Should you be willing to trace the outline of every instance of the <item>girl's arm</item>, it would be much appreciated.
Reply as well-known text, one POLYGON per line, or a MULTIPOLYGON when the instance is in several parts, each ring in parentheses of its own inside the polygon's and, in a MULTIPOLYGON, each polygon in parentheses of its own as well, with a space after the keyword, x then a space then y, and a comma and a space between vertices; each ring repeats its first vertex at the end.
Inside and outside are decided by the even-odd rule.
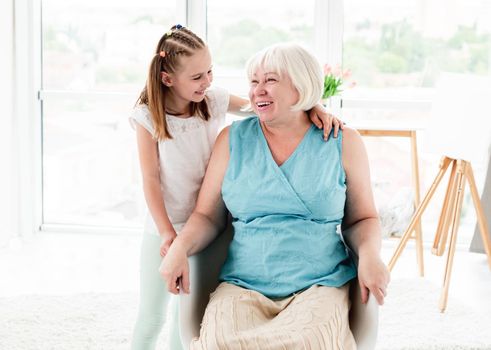
POLYGON ((176 236, 176 233, 168 217, 165 206, 161 189, 159 165, 159 159, 157 143, 149 132, 142 126, 136 123, 136 129, 139 159, 143 182, 143 189, 146 203, 158 230, 158 232, 162 239, 161 250, 161 256, 165 255, 170 245, 176 236))
POLYGON ((189 293, 189 270, 187 257, 196 253, 208 246, 221 231, 225 228, 226 220, 226 209, 221 196, 221 189, 222 183, 226 170, 229 158, 229 126, 221 131, 216 141, 199 194, 196 207, 177 238, 176 238, 162 262, 159 270, 163 278, 167 282, 168 290, 176 295, 179 291, 179 281, 181 281, 184 293, 189 293))
POLYGON ((250 103, 251 102, 247 99, 242 98, 238 96, 230 94, 229 99, 228 112, 229 112, 238 116, 240 116, 245 117, 253 115, 253 113, 252 109, 248 108, 250 103))
MULTIPOLYGON (((308 113, 311 122, 316 125, 319 129, 324 128, 324 140, 328 140, 332 128, 334 128, 334 137, 337 137, 339 128, 343 129, 344 125, 342 121, 326 111, 320 103, 319 103, 311 109, 308 113)), ((228 112, 241 117, 245 117, 253 115, 253 112, 249 105, 251 101, 231 94, 229 98, 228 112)))
POLYGON ((387 269, 380 257, 381 239, 381 229, 371 189, 368 160, 362 139, 358 132, 346 127, 343 132, 343 164, 346 174, 347 197, 345 207, 345 213, 342 224, 343 234, 348 244, 359 257, 358 270, 358 278, 362 293, 362 302, 366 303, 368 299, 368 292, 372 293, 381 306, 383 303, 390 277, 387 269))

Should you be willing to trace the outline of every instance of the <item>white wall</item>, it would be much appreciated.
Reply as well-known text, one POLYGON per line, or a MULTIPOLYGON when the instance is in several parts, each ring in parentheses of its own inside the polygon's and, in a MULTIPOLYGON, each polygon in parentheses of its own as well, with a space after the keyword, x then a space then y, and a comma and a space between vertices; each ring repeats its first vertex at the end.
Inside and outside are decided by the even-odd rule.
POLYGON ((0 116, 0 181, 0 247, 4 246, 14 234, 14 212, 13 208, 17 206, 14 203, 13 189, 12 138, 14 117, 13 116, 13 52, 14 48, 13 35, 13 0, 4 0, 0 2, 0 45, 2 53, 0 56, 0 78, 0 98, 2 109, 0 116))

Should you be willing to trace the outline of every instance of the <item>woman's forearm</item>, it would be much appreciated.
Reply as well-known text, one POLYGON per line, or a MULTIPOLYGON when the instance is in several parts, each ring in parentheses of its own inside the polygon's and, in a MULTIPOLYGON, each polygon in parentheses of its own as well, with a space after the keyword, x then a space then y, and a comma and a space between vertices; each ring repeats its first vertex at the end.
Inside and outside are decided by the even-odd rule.
POLYGON ((214 240, 216 236, 224 230, 226 222, 225 212, 222 218, 218 218, 212 219, 205 215, 198 212, 193 212, 180 233, 174 242, 174 244, 179 244, 189 257, 190 256, 196 254, 205 248, 214 240))
MULTIPOLYGON (((183 293, 189 293, 190 284, 188 256, 195 254, 207 246, 217 235, 224 227, 220 218, 222 217, 218 213, 212 218, 195 210, 188 220, 182 231, 173 242, 163 260, 160 266, 159 271, 163 279, 166 281, 168 289, 171 293, 178 294, 181 289, 177 286, 181 284, 183 293)), ((224 212, 224 209, 219 212, 224 212)))
POLYGON ((343 228, 343 235, 350 248, 359 256, 370 254, 371 255, 379 255, 381 247, 381 229, 379 219, 376 217, 371 217, 359 221, 347 228, 343 228))
POLYGON ((367 303, 370 294, 374 296, 380 306, 383 304, 387 291, 387 286, 390 280, 390 275, 380 256, 381 242, 381 233, 379 221, 377 217, 371 217, 360 220, 345 230, 345 237, 348 244, 358 256, 357 271, 358 275, 357 279, 360 286, 362 303, 367 303))

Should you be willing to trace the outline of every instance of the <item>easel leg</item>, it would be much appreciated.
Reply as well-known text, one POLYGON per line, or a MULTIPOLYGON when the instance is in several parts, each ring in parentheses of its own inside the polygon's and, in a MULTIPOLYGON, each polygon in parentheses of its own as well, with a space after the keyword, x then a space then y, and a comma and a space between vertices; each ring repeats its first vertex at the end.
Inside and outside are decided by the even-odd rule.
POLYGON ((451 222, 451 216, 454 210, 456 197, 455 196, 457 184, 456 179, 456 163, 455 159, 452 163, 452 167, 444 200, 436 232, 432 249, 432 253, 438 256, 442 256, 445 249, 446 242, 450 224, 451 222))
POLYGON ((466 168, 466 175, 469 182, 469 186, 476 211, 477 220, 479 225, 481 236, 485 250, 486 254, 487 254, 488 264, 491 270, 491 241, 489 235, 489 229, 487 221, 483 210, 482 205, 477 189, 472 169, 470 164, 470 162, 466 168))
MULTIPOLYGON (((416 211, 420 203, 420 190, 419 173, 419 169, 417 151, 417 146, 416 131, 411 131, 411 150, 412 176, 414 191, 414 206, 416 211)), ((416 243, 417 260, 419 269, 419 273, 421 277, 424 276, 424 270, 423 247, 423 240, 422 233, 421 220, 418 220, 414 231, 416 243)))
POLYGON ((417 209, 408 227, 402 236, 394 254, 389 262, 388 267, 389 271, 392 270, 397 260, 400 256, 411 235, 417 224, 420 220, 422 214, 426 208, 449 165, 453 160, 447 157, 443 157, 440 162, 440 169, 435 179, 428 192, 425 196, 422 202, 417 209))
POLYGON ((441 312, 444 312, 447 304, 453 260, 455 253, 457 236, 464 193, 465 187, 465 179, 464 175, 467 162, 461 160, 457 160, 457 173, 456 178, 457 186, 456 201, 452 215, 452 225, 450 239, 450 243, 447 260, 445 268, 443 290, 441 295, 439 307, 441 312))

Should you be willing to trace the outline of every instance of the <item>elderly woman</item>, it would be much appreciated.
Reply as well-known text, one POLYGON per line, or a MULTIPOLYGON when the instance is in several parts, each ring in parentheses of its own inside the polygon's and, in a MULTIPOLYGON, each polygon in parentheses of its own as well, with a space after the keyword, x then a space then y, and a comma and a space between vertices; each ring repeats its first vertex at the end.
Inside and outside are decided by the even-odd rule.
POLYGON ((247 66, 250 87, 249 98, 257 116, 237 122, 222 131, 216 142, 194 212, 172 245, 161 266, 161 273, 172 293, 189 292, 189 268, 187 257, 205 248, 224 228, 227 208, 233 218, 234 236, 220 276, 221 283, 212 295, 204 316, 199 338, 192 342, 191 349, 309 349, 356 348, 348 323, 348 282, 358 276, 364 303, 371 292, 382 305, 389 280, 387 269, 380 258, 380 227, 371 192, 367 157, 360 135, 346 126, 339 137, 323 141, 321 131, 312 126, 306 112, 319 101, 323 84, 321 67, 313 55, 297 45, 282 44, 267 48, 250 59, 247 66), (349 257, 341 235, 341 229, 348 245, 359 257, 358 271, 349 257))

